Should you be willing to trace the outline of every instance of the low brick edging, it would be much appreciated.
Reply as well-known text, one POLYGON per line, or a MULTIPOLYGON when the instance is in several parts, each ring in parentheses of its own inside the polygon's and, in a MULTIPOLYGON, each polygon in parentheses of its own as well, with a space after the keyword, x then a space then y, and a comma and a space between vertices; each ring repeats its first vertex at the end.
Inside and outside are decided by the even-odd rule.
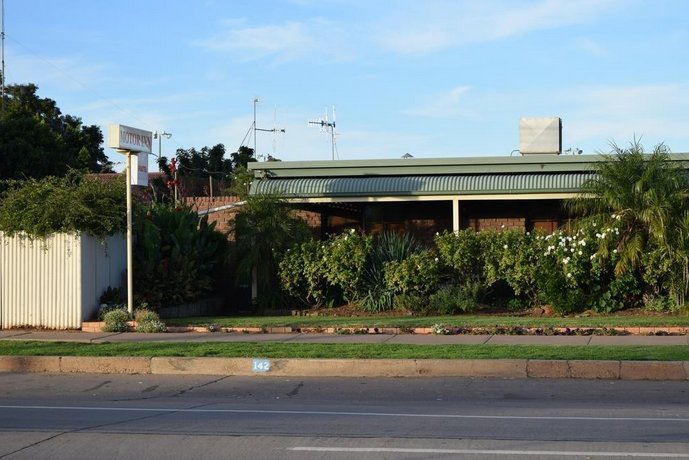
MULTIPOLYGON (((430 327, 402 328, 398 327, 329 327, 321 328, 308 326, 304 327, 292 326, 273 326, 269 327, 223 327, 219 328, 221 332, 232 333, 261 334, 310 333, 341 334, 407 334, 430 335, 434 334, 434 329, 430 327)), ((661 334, 689 335, 689 327, 617 327, 608 329, 622 334, 651 336, 661 334)), ((167 332, 188 332, 205 333, 209 332, 208 326, 167 326, 167 332)), ((104 322, 83 322, 81 328, 82 332, 103 332, 104 322)), ((567 332, 578 328, 557 327, 550 329, 565 336, 567 332)), ((546 336, 549 334, 538 334, 534 332, 543 328, 523 328, 530 335, 537 335, 546 336)), ((130 333, 136 330, 136 322, 130 320, 128 324, 130 333)), ((583 327, 579 330, 595 330, 601 328, 587 328, 583 327)), ((473 335, 468 333, 452 334, 453 335, 473 335)), ((474 329, 481 330, 478 326, 474 329)), ((501 335, 511 335, 509 334, 497 334, 501 335)))
POLYGON ((463 359, 363 359, 285 359, 257 360, 263 365, 256 370, 256 360, 249 358, 228 358, 212 357, 196 358, 174 357, 118 357, 0 356, 0 372, 29 373, 89 373, 112 374, 193 375, 209 375, 275 377, 462 377, 519 379, 529 378, 550 379, 669 380, 680 381, 689 379, 689 361, 610 361, 509 359, 499 360, 463 359))

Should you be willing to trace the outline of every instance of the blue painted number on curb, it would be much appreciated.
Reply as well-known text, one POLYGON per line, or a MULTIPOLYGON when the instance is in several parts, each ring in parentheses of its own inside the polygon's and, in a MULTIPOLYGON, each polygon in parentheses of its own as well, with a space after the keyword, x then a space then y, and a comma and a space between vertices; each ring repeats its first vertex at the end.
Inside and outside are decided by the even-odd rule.
POLYGON ((271 363, 270 360, 262 359, 253 359, 252 364, 252 372, 256 373, 260 373, 269 372, 271 367, 271 363))

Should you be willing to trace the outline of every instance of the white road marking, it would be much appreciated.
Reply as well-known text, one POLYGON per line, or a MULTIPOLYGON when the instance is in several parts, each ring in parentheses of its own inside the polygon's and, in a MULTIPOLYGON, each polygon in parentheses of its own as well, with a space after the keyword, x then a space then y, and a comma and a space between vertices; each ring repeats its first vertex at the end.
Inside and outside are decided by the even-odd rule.
POLYGON ((478 415, 444 414, 400 413, 372 412, 326 411, 282 410, 234 409, 175 408, 110 407, 98 406, 66 406, 0 405, 0 409, 33 410, 57 410, 90 411, 133 412, 179 413, 232 413, 284 415, 335 416, 386 417, 407 418, 471 419, 523 420, 562 420, 601 421, 678 422, 689 422, 689 418, 647 417, 627 417, 563 416, 526 416, 504 415, 478 415))
POLYGON ((523 455, 527 456, 548 455, 560 457, 567 456, 598 457, 629 457, 652 458, 689 458, 689 454, 674 453, 616 452, 560 451, 512 450, 500 450, 458 449, 435 449, 413 448, 370 448, 338 447, 290 447, 285 450, 292 451, 320 452, 355 453, 402 453, 425 454, 444 454, 467 455, 523 455))

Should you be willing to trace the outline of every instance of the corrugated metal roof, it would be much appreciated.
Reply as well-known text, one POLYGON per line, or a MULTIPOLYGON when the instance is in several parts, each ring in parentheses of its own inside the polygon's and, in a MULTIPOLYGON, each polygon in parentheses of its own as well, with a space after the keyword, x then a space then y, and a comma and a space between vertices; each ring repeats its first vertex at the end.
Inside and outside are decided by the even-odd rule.
MULTIPOLYGON (((289 178, 362 177, 373 176, 399 176, 420 175, 427 176, 499 174, 544 174, 585 173, 593 171, 600 162, 607 161, 609 157, 602 155, 569 155, 529 154, 524 156, 506 157, 502 156, 492 157, 419 158, 399 159, 314 161, 250 162, 248 168, 256 178, 267 177, 284 179, 289 178)), ((674 153, 669 156, 671 161, 681 163, 685 168, 689 160, 689 153, 674 153)))
POLYGON ((276 194, 296 198, 371 196, 411 196, 434 195, 463 195, 484 194, 577 192, 585 180, 592 177, 591 173, 544 174, 506 174, 398 176, 353 177, 299 178, 278 179, 274 178, 254 180, 251 187, 251 194, 276 194))

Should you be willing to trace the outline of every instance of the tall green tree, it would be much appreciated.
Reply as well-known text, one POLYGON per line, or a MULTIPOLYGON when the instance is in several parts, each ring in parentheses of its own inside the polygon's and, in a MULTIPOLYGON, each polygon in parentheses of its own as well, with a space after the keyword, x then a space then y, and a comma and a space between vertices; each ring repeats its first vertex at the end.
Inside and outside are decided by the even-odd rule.
POLYGON ((0 179, 13 179, 40 178, 48 176, 63 176, 71 169, 77 169, 93 172, 112 172, 112 167, 102 147, 103 134, 97 125, 84 126, 80 118, 72 115, 63 115, 53 99, 38 97, 38 87, 33 84, 7 86, 3 109, 0 113, 0 179))
MULTIPOLYGON (((225 157, 226 151, 223 144, 217 144, 212 147, 205 146, 199 150, 193 147, 188 149, 177 149, 174 160, 177 173, 177 186, 183 196, 195 196, 209 194, 211 191, 209 186, 213 185, 213 195, 223 194, 223 191, 231 181, 233 168, 231 159, 225 157)), ((172 169, 172 162, 166 157, 160 157, 158 161, 159 170, 166 174, 166 183, 174 185, 175 178, 172 169)))
POLYGON ((240 146, 239 149, 231 154, 233 168, 235 169, 243 167, 246 168, 248 163, 257 161, 255 157, 255 153, 253 149, 246 146, 240 146))
MULTIPOLYGON (((652 243, 664 248, 670 247, 672 236, 678 233, 673 228, 687 209, 687 199, 689 195, 689 184, 681 167, 670 160, 668 147, 663 144, 657 145, 650 154, 645 154, 641 142, 635 139, 626 149, 612 143, 612 154, 604 155, 605 161, 599 162, 594 169, 594 176, 584 184, 578 197, 568 203, 572 212, 583 216, 588 224, 601 226, 600 234, 616 240, 615 250, 620 255, 614 272, 619 276, 638 269, 644 254, 652 243), (620 232, 611 234, 605 230, 615 220, 620 232)), ((603 242, 600 247, 603 253, 606 246, 603 242)))
POLYGON ((211 174, 218 174, 228 176, 231 174, 233 167, 231 160, 224 158, 226 151, 223 144, 217 144, 212 147, 205 146, 198 151, 194 148, 186 149, 177 149, 176 156, 180 175, 193 177, 206 178, 211 174))

